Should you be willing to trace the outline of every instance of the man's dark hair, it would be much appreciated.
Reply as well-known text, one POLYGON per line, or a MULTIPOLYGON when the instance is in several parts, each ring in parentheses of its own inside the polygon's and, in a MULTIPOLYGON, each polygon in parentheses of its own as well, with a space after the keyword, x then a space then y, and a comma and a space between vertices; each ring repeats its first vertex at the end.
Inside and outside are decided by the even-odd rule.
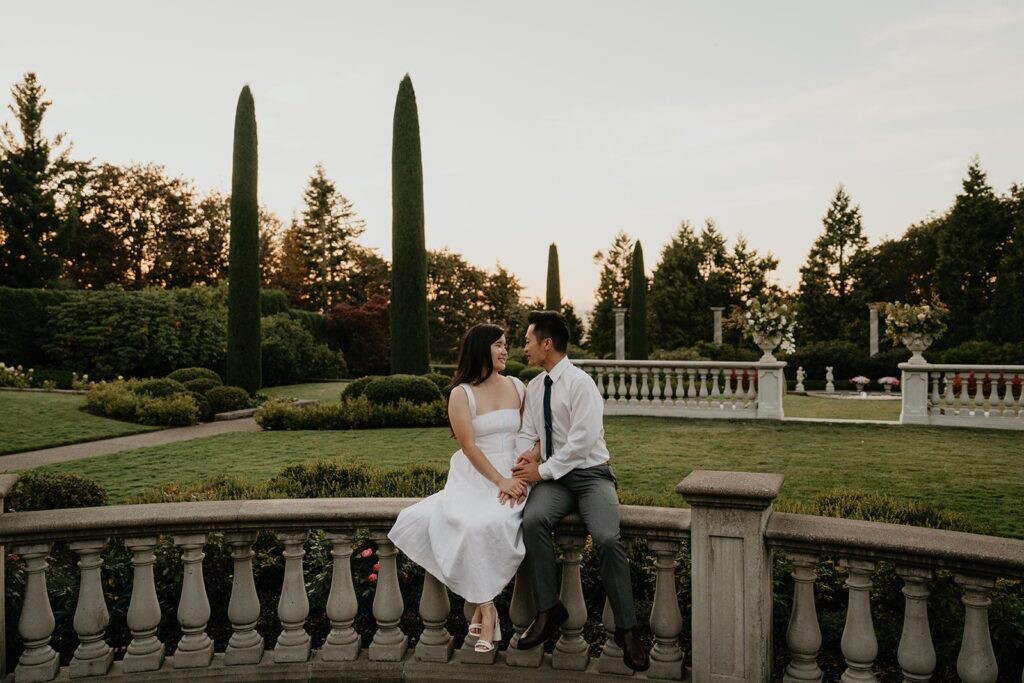
POLYGON ((550 337, 555 350, 562 353, 566 353, 570 334, 568 325, 564 317, 557 311, 544 310, 546 311, 531 311, 528 316, 528 323, 533 325, 535 338, 539 341, 550 337))

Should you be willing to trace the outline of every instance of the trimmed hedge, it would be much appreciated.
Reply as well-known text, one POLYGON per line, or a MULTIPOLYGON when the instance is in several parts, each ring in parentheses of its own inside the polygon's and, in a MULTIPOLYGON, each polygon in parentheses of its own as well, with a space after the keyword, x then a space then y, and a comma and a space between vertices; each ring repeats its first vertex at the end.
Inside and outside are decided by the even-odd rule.
POLYGON ((452 377, 444 375, 445 374, 434 372, 427 373, 421 376, 429 380, 435 384, 443 395, 448 389, 451 383, 452 377))
POLYGON ((244 388, 233 386, 217 386, 208 390, 204 395, 209 405, 210 412, 215 415, 219 413, 245 409, 252 407, 252 400, 249 394, 244 388))
POLYGON ((199 417, 199 406, 189 393, 184 393, 160 397, 153 397, 141 396, 136 406, 136 422, 149 425, 174 427, 195 425, 199 417))
POLYGON ((374 405, 392 405, 404 400, 414 404, 428 404, 442 399, 441 391, 435 383, 425 377, 412 375, 397 374, 372 380, 364 389, 364 396, 374 405))
POLYGON ((370 402, 365 395, 339 403, 307 407, 296 407, 284 402, 273 400, 267 402, 256 413, 256 420, 262 429, 269 431, 310 430, 334 430, 427 427, 440 427, 448 424, 446 403, 442 400, 417 405, 403 399, 394 404, 376 405, 370 402))
POLYGON ((367 386, 373 381, 380 378, 380 376, 374 375, 368 375, 352 381, 345 386, 341 393, 341 400, 345 401, 361 397, 364 393, 367 386))
POLYGON ((545 371, 541 366, 528 366, 518 374, 519 379, 525 383, 527 383, 545 371))
POLYGON ((184 384, 197 379, 207 379, 215 382, 221 384, 222 380, 219 374, 214 371, 207 368, 197 367, 189 367, 176 370, 167 375, 167 378, 175 380, 184 384))
MULTIPOLYGON (((182 393, 159 396, 153 396, 142 393, 141 388, 148 383, 140 380, 121 380, 112 382, 103 382, 92 386, 86 396, 83 411, 110 418, 150 425, 167 426, 188 426, 196 423, 200 414, 200 406, 190 393, 182 387, 182 393)), ((149 382, 174 382, 166 380, 150 380, 149 382)))
POLYGON ((293 384, 305 379, 339 378, 344 376, 346 371, 344 357, 340 351, 332 351, 326 345, 318 344, 313 334, 297 319, 289 313, 271 316, 263 319, 261 324, 262 346, 262 376, 265 387, 293 384))
POLYGON ((68 290, 49 290, 0 287, 0 358, 9 365, 37 368, 48 361, 43 349, 51 340, 52 332, 50 309, 64 302, 76 293, 68 290))
POLYGON ((153 397, 164 397, 184 393, 189 390, 186 386, 180 382, 169 378, 147 380, 138 385, 136 392, 137 394, 153 397))
POLYGON ((215 387, 222 386, 222 382, 219 380, 215 380, 205 377, 201 377, 184 382, 183 385, 187 390, 205 395, 206 392, 215 387))
POLYGON ((8 496, 10 511, 17 512, 102 506, 107 504, 107 494, 105 488, 92 479, 73 473, 53 473, 31 471, 21 474, 8 496))

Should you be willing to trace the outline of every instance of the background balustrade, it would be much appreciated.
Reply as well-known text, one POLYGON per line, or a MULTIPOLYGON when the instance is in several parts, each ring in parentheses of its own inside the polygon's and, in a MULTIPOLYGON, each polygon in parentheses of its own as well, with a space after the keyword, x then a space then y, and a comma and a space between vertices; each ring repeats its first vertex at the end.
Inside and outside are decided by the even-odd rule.
POLYGON ((1024 393, 1021 386, 1024 381, 1024 366, 925 364, 904 363, 899 366, 903 374, 902 391, 903 409, 900 420, 904 423, 1024 430, 1024 393))

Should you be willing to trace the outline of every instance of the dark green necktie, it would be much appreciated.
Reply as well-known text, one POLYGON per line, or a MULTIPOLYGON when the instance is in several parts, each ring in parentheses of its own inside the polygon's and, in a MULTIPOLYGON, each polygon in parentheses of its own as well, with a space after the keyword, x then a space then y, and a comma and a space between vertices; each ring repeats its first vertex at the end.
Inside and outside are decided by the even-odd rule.
POLYGON ((543 409, 546 451, 545 452, 545 459, 550 458, 553 452, 553 448, 551 398, 551 389, 553 381, 550 376, 545 376, 544 384, 543 409))

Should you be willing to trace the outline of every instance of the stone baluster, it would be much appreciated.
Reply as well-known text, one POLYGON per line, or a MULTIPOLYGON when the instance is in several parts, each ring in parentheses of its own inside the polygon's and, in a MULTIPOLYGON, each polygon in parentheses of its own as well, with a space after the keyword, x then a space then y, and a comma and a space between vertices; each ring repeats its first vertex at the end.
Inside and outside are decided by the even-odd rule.
POLYGON ((747 378, 748 389, 747 390, 747 405, 754 407, 757 407, 757 380, 756 373, 745 370, 745 375, 747 378))
POLYGON ((619 366, 615 368, 619 378, 617 403, 620 407, 626 405, 628 397, 628 392, 626 380, 626 372, 624 367, 619 366))
POLYGON ((641 405, 648 405, 650 402, 649 396, 650 392, 648 379, 650 372, 649 368, 644 367, 640 369, 641 384, 640 389, 639 401, 641 405))
POLYGON ((340 532, 325 532, 325 537, 332 545, 331 553, 333 561, 331 586, 326 607, 326 614, 331 623, 332 628, 319 652, 320 659, 324 661, 352 661, 357 659, 361 646, 361 638, 353 627, 358 608, 351 572, 352 534, 340 532))
MULTIPOLYGON (((663 400, 661 384, 662 370, 659 368, 652 371, 652 380, 653 384, 652 391, 652 400, 656 405, 661 406, 666 402, 663 400)), ((666 385, 666 396, 668 393, 668 388, 666 385)))
POLYGON ((127 649, 122 662, 123 670, 127 673, 131 673, 160 670, 166 654, 164 644, 156 637, 161 619, 161 611, 155 586, 153 568, 156 560, 155 551, 158 544, 158 536, 144 537, 124 538, 124 544, 132 553, 133 578, 131 595, 127 616, 127 624, 132 634, 132 639, 127 649))
POLYGON ((686 400, 685 379, 686 371, 682 368, 676 368, 674 372, 676 379, 676 384, 673 399, 673 405, 678 406, 686 406, 686 400))
POLYGON ((544 652, 543 643, 530 650, 518 650, 517 645, 519 639, 533 621, 537 612, 533 599, 529 573, 525 563, 522 563, 516 573, 514 587, 509 609, 509 614, 515 632, 510 641, 509 648, 505 651, 506 662, 509 666, 526 667, 539 667, 543 660, 544 652))
POLYGON ((278 603, 278 616, 283 629, 277 641, 274 651, 274 663, 303 662, 309 660, 311 640, 305 629, 305 622, 309 612, 309 604, 305 586, 302 563, 302 559, 305 553, 303 545, 307 537, 307 531, 289 531, 277 534, 285 548, 283 554, 285 561, 285 570, 282 588, 278 603))
POLYGON ((265 649, 262 636, 255 630, 260 613, 260 605, 254 582, 253 563, 254 552, 251 547, 257 536, 257 532, 230 532, 225 534, 225 540, 229 546, 233 564, 232 586, 228 607, 228 617, 234 631, 226 647, 224 661, 225 665, 259 664, 265 649))
POLYGON ((203 551, 207 538, 206 533, 173 535, 173 543, 183 551, 181 555, 183 576, 182 587, 176 616, 183 634, 173 657, 174 668, 195 668, 210 666, 214 652, 214 644, 205 631, 210 617, 210 606, 203 578, 202 560, 205 556, 203 551))
POLYGON ((721 396, 719 388, 719 375, 721 371, 719 368, 713 368, 709 370, 709 378, 711 386, 710 397, 710 403, 712 408, 721 409, 722 405, 721 396))
POLYGON ((650 626, 655 639, 650 655, 651 662, 648 677, 658 679, 683 680, 684 655, 677 642, 682 628, 682 616, 679 608, 676 576, 678 541, 649 540, 648 547, 655 556, 656 584, 654 599, 650 617, 650 626))
POLYGON ((1023 380, 1020 386, 1021 389, 1017 401, 1016 405, 1017 419, 1024 419, 1024 377, 1021 376, 1021 373, 1015 373, 1014 378, 1023 380))
POLYGON ((451 609, 447 589, 440 581, 428 572, 424 572, 424 582, 420 602, 419 610, 424 626, 424 630, 415 649, 416 658, 422 661, 439 662, 443 663, 449 661, 454 648, 454 640, 445 627, 447 619, 451 609))
POLYGON ((948 415, 957 413, 956 406, 954 405, 956 398, 954 394, 953 383, 949 372, 943 372, 944 388, 944 392, 943 405, 948 415))
POLYGON ((101 574, 102 560, 101 553, 106 544, 106 539, 91 539, 71 542, 68 547, 79 556, 80 582, 79 596, 73 620, 73 626, 80 642, 69 665, 69 677, 74 678, 107 674, 113 660, 113 652, 104 640, 105 631, 109 621, 109 615, 105 602, 101 574))
POLYGON ((735 405, 732 386, 733 386, 733 371, 731 368, 723 369, 723 404, 726 409, 730 410, 734 410, 736 406, 735 405))
POLYGON ((637 377, 637 369, 635 366, 629 368, 630 385, 629 386, 628 403, 631 405, 635 405, 639 404, 639 391, 637 377))
POLYGON ((687 389, 685 394, 686 398, 686 406, 690 408, 695 408, 697 405, 696 397, 697 393, 695 385, 695 380, 696 370, 692 368, 686 368, 687 380, 687 389))
POLYGON ((408 650, 408 638, 399 628, 400 620, 404 609, 404 605, 397 574, 396 558, 398 551, 383 531, 375 531, 371 538, 377 543, 380 568, 373 604, 373 614, 378 626, 369 649, 369 660, 374 661, 401 661, 408 650))
POLYGON ((971 374, 967 372, 967 377, 964 383, 964 391, 966 392, 967 408, 967 413, 972 418, 976 416, 976 412, 979 406, 979 393, 982 389, 982 385, 975 374, 974 379, 974 391, 972 395, 969 388, 971 374))
POLYGON ((607 400, 608 396, 608 392, 606 384, 606 371, 604 367, 599 367, 597 370, 597 387, 602 399, 607 400))
POLYGON ((821 645, 822 639, 815 606, 814 586, 816 577, 815 570, 819 559, 816 555, 801 553, 786 553, 787 559, 792 563, 793 595, 792 611, 787 631, 787 644, 792 659, 784 671, 783 683, 823 682, 823 673, 816 661, 821 645))
POLYGON ((933 372, 930 374, 931 382, 931 399, 932 409, 940 413, 942 412, 940 399, 939 388, 941 373, 937 372, 933 372))
POLYGON ((872 620, 870 602, 870 593, 872 585, 871 575, 874 568, 874 562, 862 560, 844 560, 840 562, 849 572, 846 584, 848 591, 848 606, 844 630, 841 641, 841 650, 848 665, 841 678, 842 683, 877 682, 877 678, 871 670, 877 653, 877 643, 872 620))
POLYGON ((990 636, 988 618, 988 609, 991 603, 990 594, 994 584, 993 579, 959 575, 955 575, 954 579, 963 590, 962 602, 965 606, 965 616, 963 636, 957 662, 957 672, 964 683, 994 683, 998 676, 998 668, 990 636))
POLYGON ((568 618, 561 628, 561 635, 556 644, 552 656, 552 668, 585 671, 589 658, 589 646, 581 635, 586 622, 587 612, 582 589, 580 569, 584 539, 578 536, 558 534, 556 540, 563 552, 562 557, 562 573, 560 599, 568 612, 568 618))
POLYGON ((699 376, 699 399, 698 406, 703 409, 708 408, 709 404, 708 399, 709 393, 707 383, 707 376, 708 372, 706 368, 701 368, 698 370, 699 376))
POLYGON ((25 647, 15 669, 15 682, 20 683, 33 683, 54 680, 59 668, 59 657, 49 644, 55 623, 47 591, 46 572, 49 567, 47 559, 51 546, 48 542, 39 544, 15 545, 12 549, 13 553, 20 556, 25 562, 25 582, 21 613, 18 624, 18 630, 25 647))
POLYGON ((902 566, 895 569, 904 582, 903 593, 905 597, 905 612, 902 632, 897 655, 902 671, 905 683, 930 682, 936 663, 936 655, 930 632, 927 607, 929 592, 928 583, 934 573, 929 569, 902 566))
POLYGON ((614 616, 610 601, 606 598, 602 614, 602 623, 606 633, 606 638, 598 662, 598 672, 605 673, 630 676, 634 672, 624 664, 622 649, 614 642, 614 633, 615 629, 614 616))
MULTIPOLYGON (((493 664, 496 659, 497 653, 497 646, 494 651, 486 652, 475 652, 475 646, 480 638, 467 633, 457 654, 457 660, 459 663, 472 664, 493 664)), ((479 604, 467 600, 463 604, 463 614, 467 624, 472 623, 472 617, 479 604)))

